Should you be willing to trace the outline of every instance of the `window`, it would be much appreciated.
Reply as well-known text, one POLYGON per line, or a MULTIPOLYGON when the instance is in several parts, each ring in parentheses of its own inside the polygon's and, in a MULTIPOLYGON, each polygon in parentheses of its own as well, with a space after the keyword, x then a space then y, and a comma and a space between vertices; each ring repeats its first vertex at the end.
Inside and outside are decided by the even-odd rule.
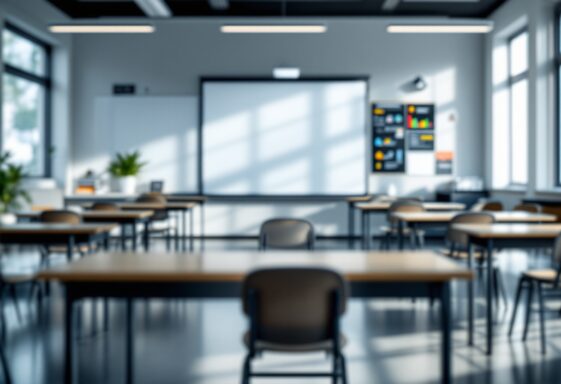
POLYGON ((508 79, 509 93, 510 151, 510 185, 525 185, 528 181, 528 85, 528 52, 529 32, 525 30, 509 38, 508 44, 508 51, 509 75, 508 79))
POLYGON ((2 78, 2 121, 1 142, 2 150, 12 154, 12 160, 24 166, 26 173, 30 176, 50 176, 49 140, 50 92, 50 47, 34 37, 14 26, 7 24, 2 32, 2 56, 4 67, 2 78))
POLYGON ((558 187, 561 183, 561 116, 561 5, 560 5, 557 12, 556 29, 556 42, 555 46, 556 62, 557 88, 557 138, 558 142, 557 147, 557 175, 556 179, 558 187))

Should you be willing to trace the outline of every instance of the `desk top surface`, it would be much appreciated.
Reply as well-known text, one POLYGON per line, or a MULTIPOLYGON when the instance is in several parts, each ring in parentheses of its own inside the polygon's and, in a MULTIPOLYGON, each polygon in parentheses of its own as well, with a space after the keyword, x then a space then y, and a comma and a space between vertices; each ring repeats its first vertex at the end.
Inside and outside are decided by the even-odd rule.
POLYGON ((191 202, 177 202, 155 203, 131 202, 129 203, 119 203, 118 205, 121 209, 128 210, 188 210, 193 208, 198 204, 191 202))
POLYGON ((69 264, 53 267, 40 272, 40 278, 72 282, 124 282, 241 282, 248 273, 255 268, 288 266, 303 267, 325 267, 335 269, 344 275, 349 281, 380 282, 441 282, 456 279, 471 279, 473 275, 470 270, 436 253, 427 251, 407 252, 378 252, 346 251, 320 252, 316 251, 290 252, 275 251, 265 252, 249 251, 245 252, 208 252, 187 254, 175 253, 105 253, 88 256, 69 264))
POLYGON ((97 224, 91 223, 83 223, 75 225, 65 224, 37 223, 17 223, 19 224, 7 225, 0 225, 0 235, 8 235, 12 234, 17 235, 82 235, 97 234, 111 231, 118 226, 116 224, 104 223, 97 224))
MULTIPOLYGON (((445 202, 423 202, 424 208, 429 211, 460 211, 465 209, 466 205, 461 203, 445 202)), ((387 211, 390 207, 393 202, 391 201, 375 201, 367 203, 358 205, 357 204, 356 208, 366 211, 387 211)))
POLYGON ((505 224, 497 223, 495 224, 456 224, 452 227, 458 231, 466 233, 472 237, 484 239, 530 239, 534 238, 553 239, 561 233, 561 224, 505 224))
MULTIPOLYGON (((105 211, 99 210, 94 211, 87 211, 79 212, 79 214, 82 218, 82 219, 87 221, 88 219, 97 220, 105 220, 105 219, 109 221, 113 220, 130 219, 140 219, 147 218, 153 216, 153 211, 148 210, 136 211, 113 211, 109 210, 105 211)), ((40 217, 41 212, 37 211, 27 211, 25 212, 20 212, 16 214, 18 218, 31 219, 36 219, 40 217)))
MULTIPOLYGON (((499 212, 485 212, 495 217, 496 222, 503 223, 524 223, 555 222, 557 219, 555 215, 517 211, 503 211, 499 212)), ((398 212, 392 215, 392 216, 399 220, 406 222, 416 222, 420 223, 425 222, 443 222, 443 223, 451 221, 459 212, 398 212)))

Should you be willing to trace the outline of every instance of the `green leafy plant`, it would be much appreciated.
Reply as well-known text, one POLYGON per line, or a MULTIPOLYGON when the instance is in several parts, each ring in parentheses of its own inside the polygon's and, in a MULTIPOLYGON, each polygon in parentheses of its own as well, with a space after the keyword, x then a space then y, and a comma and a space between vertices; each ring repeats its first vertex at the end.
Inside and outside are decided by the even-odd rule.
POLYGON ((22 187, 22 181, 25 176, 25 173, 22 166, 10 163, 11 154, 8 152, 0 155, 0 213, 5 213, 16 210, 21 209, 21 203, 24 201, 30 203, 31 199, 27 192, 22 187))
POLYGON ((111 175, 115 177, 119 177, 134 176, 138 175, 141 170, 147 163, 140 160, 141 155, 139 151, 134 151, 130 153, 118 153, 115 158, 111 161, 108 169, 111 175))

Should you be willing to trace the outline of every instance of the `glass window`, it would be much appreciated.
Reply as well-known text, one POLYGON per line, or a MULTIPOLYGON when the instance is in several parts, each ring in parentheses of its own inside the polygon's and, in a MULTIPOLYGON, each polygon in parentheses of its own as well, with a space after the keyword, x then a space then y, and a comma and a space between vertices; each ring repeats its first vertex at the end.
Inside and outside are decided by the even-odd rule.
POLYGON ((522 79, 511 86, 511 106, 510 110, 511 134, 511 184, 527 184, 528 180, 528 79, 522 79))
POLYGON ((3 45, 2 50, 2 55, 4 66, 4 73, 2 77, 2 122, 1 139, 2 151, 11 153, 13 161, 24 166, 26 173, 30 176, 48 176, 50 172, 48 154, 48 132, 49 124, 48 117, 50 82, 48 70, 50 56, 48 47, 19 29, 8 24, 2 32, 3 45))
POLYGON ((516 76, 528 70, 528 32, 524 32, 517 35, 509 41, 509 51, 510 55, 509 59, 510 63, 510 76, 516 76))

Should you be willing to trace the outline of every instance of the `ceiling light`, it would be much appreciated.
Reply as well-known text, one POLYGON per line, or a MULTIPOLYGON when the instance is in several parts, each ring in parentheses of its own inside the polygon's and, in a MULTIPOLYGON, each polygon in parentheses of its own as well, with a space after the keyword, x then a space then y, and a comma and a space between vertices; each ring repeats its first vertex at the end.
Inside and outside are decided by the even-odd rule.
POLYGON ((392 24, 387 27, 387 32, 392 33, 490 33, 493 29, 493 25, 489 23, 484 24, 392 24))
POLYGON ((300 76, 300 69, 296 67, 277 67, 273 69, 273 77, 277 79, 298 79, 300 76))
POLYGON ((236 25, 221 25, 221 33, 267 33, 272 34, 279 33, 324 33, 327 31, 327 27, 321 24, 299 25, 278 24, 266 25, 261 25, 240 24, 236 25))
POLYGON ((153 33, 155 30, 155 26, 148 24, 117 24, 113 25, 105 24, 58 24, 49 26, 49 30, 53 33, 153 33))
POLYGON ((145 14, 150 17, 171 17, 172 13, 169 8, 166 4, 164 0, 134 0, 136 4, 140 7, 145 14))

